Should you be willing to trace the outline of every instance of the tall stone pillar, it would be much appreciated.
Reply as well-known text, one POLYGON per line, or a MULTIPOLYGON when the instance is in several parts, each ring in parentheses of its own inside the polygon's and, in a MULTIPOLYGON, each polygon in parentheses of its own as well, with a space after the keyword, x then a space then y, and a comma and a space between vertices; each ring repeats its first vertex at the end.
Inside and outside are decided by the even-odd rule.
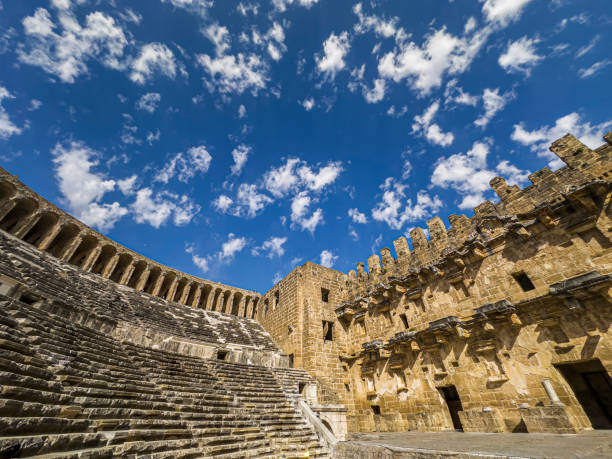
POLYGON ((48 235, 45 236, 39 243, 37 248, 42 251, 46 250, 54 239, 58 235, 62 228, 61 224, 56 224, 51 230, 48 235))
POLYGON ((82 237, 79 235, 77 235, 74 240, 70 243, 69 243, 67 248, 64 251, 58 258, 63 261, 69 261, 72 256, 79 246, 82 241, 82 237))
POLYGON ((101 275, 104 278, 109 278, 116 266, 119 260, 119 254, 115 254, 108 262, 106 266, 103 269, 101 275))
POLYGON ((87 257, 84 262, 82 266, 82 269, 86 271, 91 271, 95 263, 100 255, 102 248, 98 246, 96 246, 87 257))
POLYGON ((166 298, 169 301, 173 301, 176 290, 178 286, 178 281, 179 283, 178 277, 175 276, 175 277, 170 286, 166 298))
POLYGON ((238 317, 245 317, 246 305, 246 296, 242 296, 242 297, 239 304, 238 313, 238 317))
POLYGON ((188 297, 190 293, 192 287, 192 283, 189 283, 184 286, 182 294, 179 300, 179 304, 186 305, 188 297))
POLYGON ((208 295, 207 302, 205 308, 205 309, 209 311, 213 310, 214 306, 213 302, 215 297, 216 290, 211 287, 211 289, 208 295))
POLYGON ((231 292, 228 299, 227 299, 224 312, 227 314, 231 314, 233 307, 233 301, 235 293, 233 292, 231 292))
POLYGON ((197 284, 192 287, 192 288, 196 288, 196 291, 193 298, 192 302, 189 306, 196 308, 198 305, 201 297, 202 291, 202 285, 198 284, 197 284))
POLYGON ((161 288, 166 277, 167 273, 163 272, 158 276, 158 277, 152 290, 151 291, 151 295, 156 296, 158 296, 161 288))
POLYGON ((119 281, 119 284, 124 285, 126 285, 129 281, 135 269, 135 263, 133 260, 126 268, 119 281))
POLYGON ((147 265, 140 277, 136 285, 136 290, 141 291, 144 287, 150 275, 151 269, 152 269, 150 265, 147 265))
POLYGON ((14 235, 20 239, 22 239, 30 230, 39 221, 42 216, 42 213, 36 213, 24 218, 22 222, 19 223, 18 228, 14 231, 14 235))

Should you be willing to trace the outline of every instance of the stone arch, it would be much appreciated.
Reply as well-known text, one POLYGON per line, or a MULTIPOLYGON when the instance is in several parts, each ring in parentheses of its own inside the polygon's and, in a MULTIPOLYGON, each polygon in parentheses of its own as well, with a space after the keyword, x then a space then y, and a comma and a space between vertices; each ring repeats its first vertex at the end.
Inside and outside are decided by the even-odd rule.
POLYGON ((238 316, 239 312, 240 303, 243 297, 243 295, 239 292, 235 292, 234 294, 230 313, 234 315, 238 316))
POLYGON ((220 288, 216 288, 213 293, 213 299, 211 305, 210 310, 215 311, 217 311, 218 304, 220 295, 222 294, 222 290, 220 288))
POLYGON ((28 243, 38 247, 43 240, 48 236, 57 224, 59 217, 58 215, 52 212, 46 212, 41 214, 38 220, 26 234, 24 235, 23 240, 28 243))
POLYGON ((158 297, 169 300, 168 296, 170 292, 171 287, 176 278, 176 274, 172 271, 168 271, 165 275, 164 279, 157 295, 158 297))
POLYGON ((138 260, 134 265, 134 269, 130 278, 127 284, 130 287, 134 288, 138 287, 138 284, 147 267, 147 263, 143 260, 138 260))
POLYGON ((8 201, 16 192, 15 188, 12 184, 8 182, 3 180, 4 181, 0 181, 0 202, 8 201))
POLYGON ((221 305, 220 312, 227 313, 229 313, 229 309, 230 305, 229 304, 231 293, 231 291, 227 290, 223 292, 223 296, 221 305))
POLYGON ((323 419, 320 419, 322 424, 333 434, 334 434, 334 432, 330 424, 327 420, 323 419))
POLYGON ((129 267, 133 259, 131 255, 123 253, 119 255, 118 261, 109 278, 114 282, 119 283, 123 277, 125 273, 129 267))
POLYGON ((255 298, 253 301, 253 306, 251 314, 251 319, 253 319, 256 317, 259 304, 259 298, 255 298))
POLYGON ((115 255, 117 251, 115 247, 111 245, 104 245, 101 250, 99 255, 91 270, 93 273, 97 274, 102 275, 104 271, 108 264, 115 255))
POLYGON ((78 267, 82 268, 87 259, 91 254, 93 250, 97 247, 98 241, 95 237, 91 236, 84 236, 79 245, 68 262, 78 267))
POLYGON ((158 280, 162 274, 160 267, 155 266, 150 270, 148 278, 142 290, 146 293, 150 294, 154 294, 158 280))
POLYGON ((63 226, 59 232, 55 237, 48 247, 46 251, 55 257, 60 258, 80 231, 79 228, 74 224, 70 223, 63 226))
POLYGON ((13 234, 17 228, 18 229, 27 217, 33 214, 38 209, 38 204, 33 200, 29 198, 19 198, 14 201, 14 206, 0 221, 0 229, 13 234))
POLYGON ((183 277, 179 280, 172 299, 169 300, 179 303, 182 297, 184 290, 187 286, 189 282, 188 279, 183 277))

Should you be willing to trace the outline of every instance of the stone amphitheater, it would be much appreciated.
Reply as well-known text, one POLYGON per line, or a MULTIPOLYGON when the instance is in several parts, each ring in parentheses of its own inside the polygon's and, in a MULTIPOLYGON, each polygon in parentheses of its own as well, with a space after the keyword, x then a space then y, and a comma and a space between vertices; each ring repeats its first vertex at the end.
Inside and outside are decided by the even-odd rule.
POLYGON ((279 457, 566 457, 611 457, 612 436, 595 434, 600 429, 612 429, 612 307, 612 131, 600 148, 592 150, 568 134, 550 147, 567 165, 555 172, 545 168, 530 175, 531 185, 522 190, 497 177, 490 182, 500 200, 479 205, 472 216, 450 215, 450 229, 437 217, 428 222, 429 238, 420 227, 394 242, 395 258, 387 247, 347 274, 309 262, 297 267, 264 295, 204 280, 156 263, 97 233, 33 192, 2 168, 0 178, 0 457, 279 457), (539 454, 522 454, 526 445, 539 454))

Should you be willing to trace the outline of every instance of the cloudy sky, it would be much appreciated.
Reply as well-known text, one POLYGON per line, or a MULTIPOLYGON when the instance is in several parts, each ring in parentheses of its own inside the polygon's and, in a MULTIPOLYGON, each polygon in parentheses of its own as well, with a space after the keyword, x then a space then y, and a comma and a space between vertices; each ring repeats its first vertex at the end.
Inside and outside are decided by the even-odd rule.
POLYGON ((0 164, 43 196, 115 240, 162 263, 201 277, 264 292, 296 265, 309 260, 345 271, 435 215, 468 214, 483 200, 495 198, 487 183, 497 175, 525 187, 529 174, 547 165, 554 169, 562 165, 546 150, 551 141, 571 131, 592 148, 602 144, 601 135, 612 129, 611 97, 612 53, 612 14, 608 0, 432 0, 424 1, 266 0, 149 0, 145 1, 71 0, 30 1, 0 0, 0 164))

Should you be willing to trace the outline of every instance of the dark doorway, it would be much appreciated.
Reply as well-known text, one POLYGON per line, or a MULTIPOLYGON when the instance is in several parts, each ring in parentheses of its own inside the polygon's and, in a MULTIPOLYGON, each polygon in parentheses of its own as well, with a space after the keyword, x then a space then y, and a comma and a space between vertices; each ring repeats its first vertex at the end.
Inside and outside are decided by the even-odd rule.
POLYGON ((458 412, 463 410, 460 398, 455 386, 451 385, 452 386, 440 387, 439 389, 446 402, 452 420, 453 426, 455 430, 463 430, 459 416, 458 412))
POLYGON ((561 364, 556 366, 569 384, 578 400, 595 429, 612 429, 612 380, 598 358, 590 361, 570 364, 561 364))

